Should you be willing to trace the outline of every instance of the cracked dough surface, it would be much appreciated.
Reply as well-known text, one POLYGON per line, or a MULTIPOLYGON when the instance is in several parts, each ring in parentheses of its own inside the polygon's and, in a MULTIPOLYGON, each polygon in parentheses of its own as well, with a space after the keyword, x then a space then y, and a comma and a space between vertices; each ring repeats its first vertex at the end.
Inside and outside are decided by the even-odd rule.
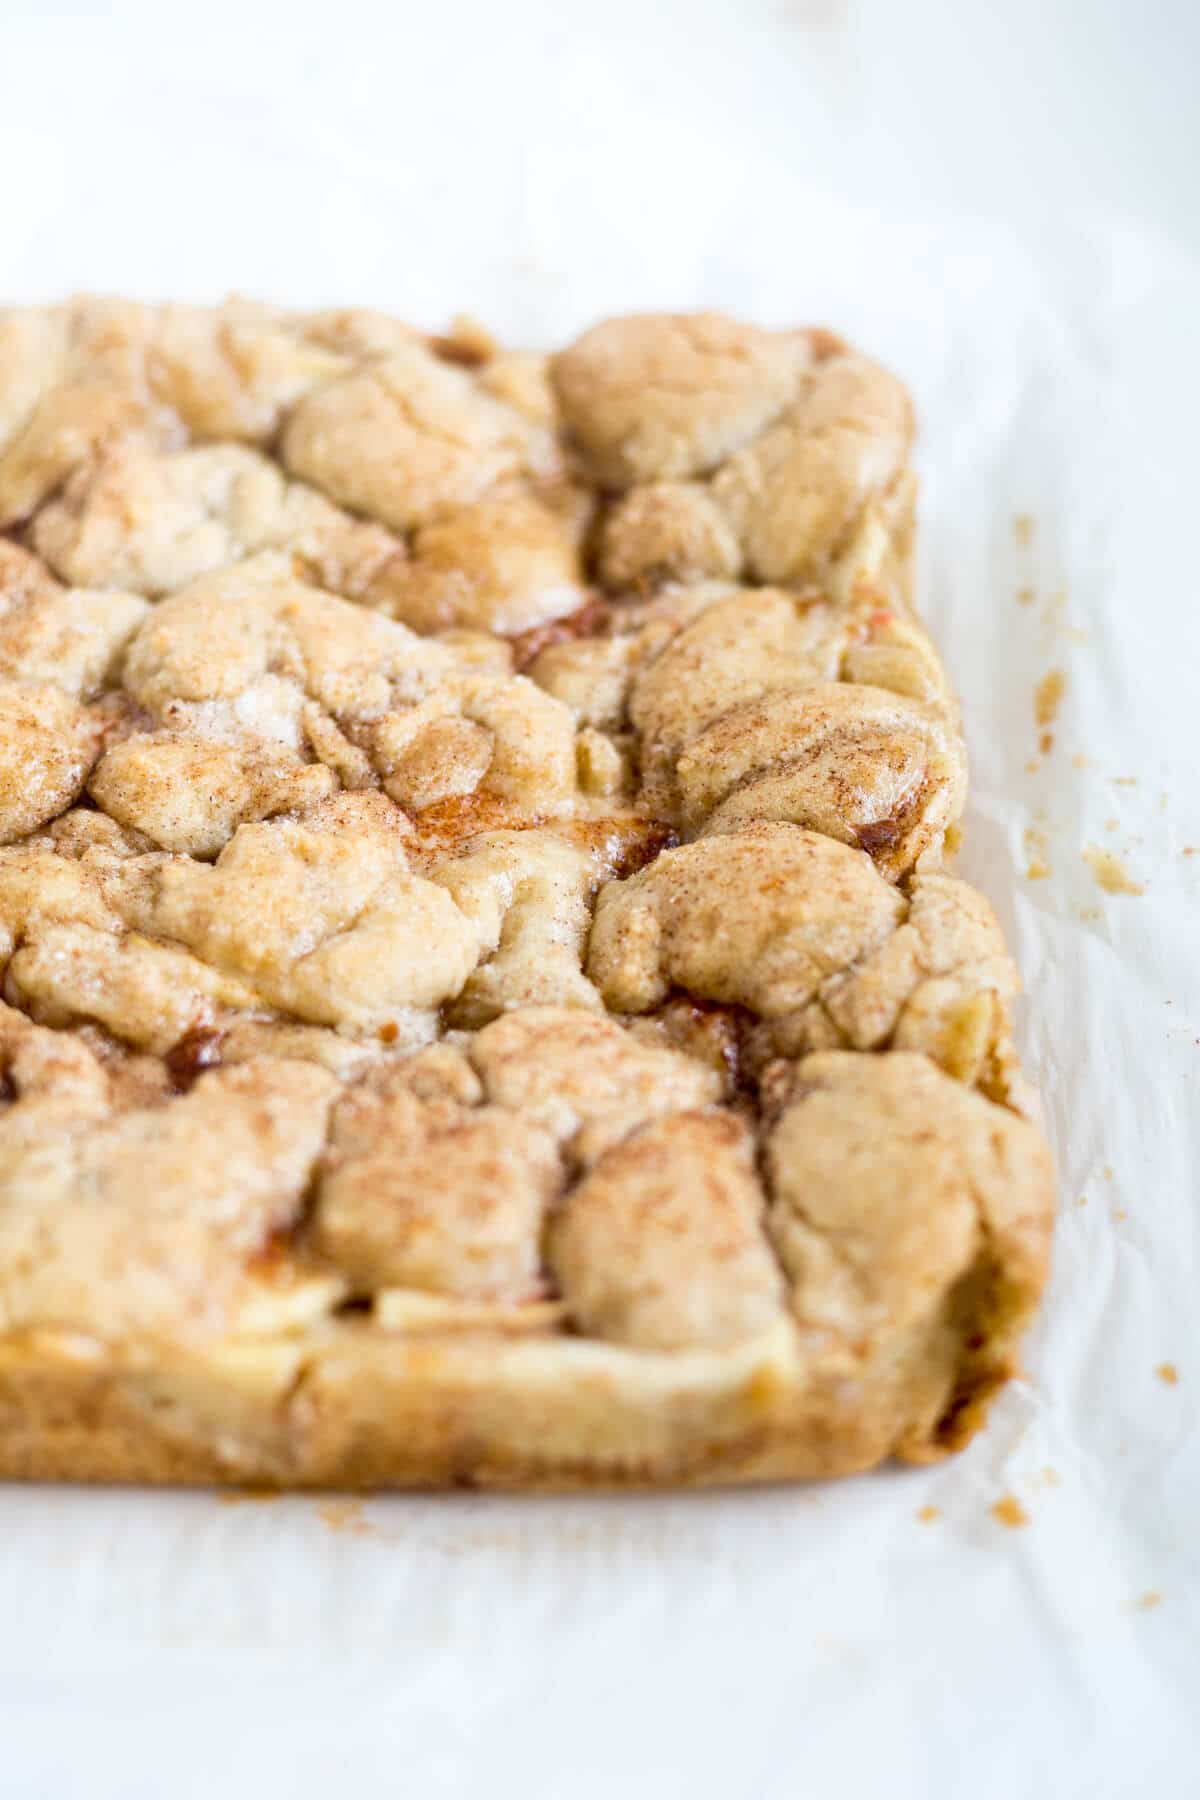
POLYGON ((912 407, 896 378, 825 330, 766 330, 712 313, 610 319, 551 357, 502 348, 468 320, 438 338, 378 312, 153 306, 85 298, 0 316, 0 1475, 37 1478, 563 1487, 815 1476, 941 1455, 966 1441, 1009 1372, 1044 1280, 1054 1176, 1015 1062, 1009 1008, 1018 982, 989 903, 951 872, 967 769, 956 703, 911 601, 912 407))

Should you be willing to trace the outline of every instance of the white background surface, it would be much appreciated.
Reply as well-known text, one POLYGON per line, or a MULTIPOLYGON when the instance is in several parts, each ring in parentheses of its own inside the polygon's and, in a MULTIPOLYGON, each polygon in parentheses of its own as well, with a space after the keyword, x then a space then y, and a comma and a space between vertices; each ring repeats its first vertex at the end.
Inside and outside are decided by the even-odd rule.
POLYGON ((1051 1299, 1030 1347, 1030 1379, 1007 1391, 985 1436, 952 1465, 807 1491, 626 1499, 392 1498, 334 1515, 307 1499, 231 1506, 211 1496, 0 1491, 0 1791, 6 1800, 175 1800, 308 1795, 685 1796, 700 1800, 1177 1799, 1200 1792, 1200 1343, 1195 1320, 1200 1271, 1200 790, 1197 786, 1200 244, 1197 8, 1187 0, 1066 4, 780 0, 388 5, 144 7, 0 3, 0 290, 40 298, 82 285, 162 297, 216 297, 229 288, 301 302, 370 300, 435 325, 462 307, 527 342, 562 337, 606 310, 711 302, 772 322, 826 321, 890 359, 914 385, 923 419, 923 602, 964 698, 975 768, 965 868, 996 900, 1032 990, 1022 1033, 1062 1167, 1062 1216, 1051 1299), (1069 679, 1054 749, 1036 765, 1032 686, 1054 666, 1069 679), (1115 848, 1145 893, 1106 896, 1080 854, 1089 842, 1115 848), (1019 1496, 1031 1523, 1006 1530, 989 1510, 1007 1492, 1019 1496), (1032 544, 1015 541, 1015 514, 1034 519, 1032 544))

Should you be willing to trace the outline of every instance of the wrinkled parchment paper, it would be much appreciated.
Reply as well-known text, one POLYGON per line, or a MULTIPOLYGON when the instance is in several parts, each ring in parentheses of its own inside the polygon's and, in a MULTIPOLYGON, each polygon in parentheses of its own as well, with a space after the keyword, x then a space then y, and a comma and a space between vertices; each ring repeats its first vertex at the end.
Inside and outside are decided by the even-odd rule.
POLYGON ((291 302, 373 301, 435 326, 464 306, 519 342, 554 341, 609 310, 712 303, 770 323, 828 322, 894 364, 911 383, 922 416, 922 602, 964 701, 974 771, 963 868, 996 902, 1026 977, 1021 1039, 1060 1162, 1061 1210, 1052 1289, 1021 1380, 1001 1398, 986 1434, 954 1463, 817 1489, 658 1497, 505 1500, 486 1496, 229 1502, 212 1495, 0 1490, 0 1789, 8 1800, 171 1800, 340 1794, 728 1797, 732 1800, 1010 1800, 1184 1796, 1200 1791, 1200 1467, 1197 1219, 1200 1206, 1200 597, 1197 572, 1200 267, 1168 243, 1096 215, 1043 231, 888 213, 833 202, 759 148, 746 121, 687 104, 636 66, 580 60, 566 31, 543 49, 560 85, 529 74, 526 45, 495 36, 483 61, 424 51, 416 77, 377 68, 368 36, 258 66, 165 52, 151 71, 119 44, 73 52, 52 43, 5 76, 3 284, 21 298, 82 286, 205 299, 232 287, 291 302))

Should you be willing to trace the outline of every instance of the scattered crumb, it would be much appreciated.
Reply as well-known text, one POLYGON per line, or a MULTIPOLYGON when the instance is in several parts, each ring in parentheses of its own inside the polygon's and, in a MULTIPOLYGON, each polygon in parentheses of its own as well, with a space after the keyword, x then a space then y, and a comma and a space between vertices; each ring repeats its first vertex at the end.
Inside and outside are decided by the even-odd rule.
POLYGON ((936 1521, 941 1515, 939 1507, 932 1505, 925 1505, 918 1510, 916 1516, 921 1523, 928 1523, 936 1521))
POLYGON ((1030 880, 1039 880, 1048 878, 1052 872, 1048 862, 1048 843, 1046 833, 1032 826, 1027 828, 1024 833, 1024 844, 1028 860, 1026 878, 1030 880))
POLYGON ((1103 1171, 1104 1179, 1111 1182, 1114 1177, 1114 1171, 1112 1165, 1105 1165, 1103 1171))
POLYGON ((1062 669, 1056 668, 1049 671, 1034 687, 1034 715, 1036 724, 1040 727, 1050 726, 1056 720, 1067 685, 1066 676, 1062 669))
POLYGON ((1157 1366, 1156 1373, 1165 1384, 1172 1386, 1177 1385, 1179 1380, 1179 1373, 1176 1365, 1172 1362, 1164 1362, 1157 1366))
POLYGON ((1126 1220, 1128 1216, 1126 1208, 1117 1208, 1114 1213, 1114 1217, 1118 1222, 1122 1222, 1126 1220))
POLYGON ((369 1535, 374 1529, 365 1514, 361 1499, 331 1499, 319 1504, 316 1509, 317 1517, 331 1530, 340 1533, 357 1536, 369 1535))
POLYGON ((1115 777, 1111 779, 1112 785, 1134 787, 1138 785, 1138 778, 1134 777, 1115 777))
POLYGON ((1182 855, 1189 858, 1200 854, 1200 846, 1190 845, 1185 845, 1182 850, 1182 855))
POLYGON ((1039 750, 1041 754, 1046 755, 1052 750, 1054 743, 1054 734, 1047 729, 1041 733, 1039 737, 1039 750))
POLYGON ((1059 589, 1049 597, 1042 611, 1042 624, 1052 634, 1057 630, 1068 603, 1068 596, 1065 589, 1059 589))
POLYGON ((1014 516, 1012 522, 1013 538, 1020 547, 1028 547, 1032 543, 1035 533, 1036 525, 1034 517, 1030 514, 1023 513, 1014 516))
POLYGON ((1040 1479, 1043 1486, 1056 1487, 1061 1485, 1061 1475, 1052 1465, 1048 1465, 1042 1470, 1040 1479))
POLYGON ((217 1495, 219 1503, 226 1506, 237 1506, 249 1504, 262 1504, 276 1502, 282 1498, 281 1490, 267 1487, 244 1486, 223 1491, 217 1495))
POLYGON ((1088 1203, 1088 1198, 1086 1194, 1080 1196, 1077 1201, 1077 1205, 1080 1207, 1085 1207, 1088 1203))
POLYGON ((1102 909, 1094 907, 1078 909, 1077 916, 1081 922, 1089 923, 1101 920, 1103 916, 1102 909))
POLYGON ((1036 755, 1029 758, 1024 765, 1026 773, 1031 774, 1036 773, 1040 765, 1040 758, 1036 755))
POLYGON ((1109 832, 1114 832, 1119 829, 1120 823, 1119 818, 1113 817, 1105 821, 1104 829, 1109 832))
POLYGON ((1018 603, 1024 606, 1032 604, 1035 598, 1035 592, 1033 588, 1026 586, 1017 590, 1016 597, 1018 603))
POLYGON ((1071 759, 1072 767, 1078 770, 1084 770, 1093 767, 1092 760, 1085 754, 1080 752, 1074 754, 1071 759))
POLYGON ((1141 1595, 1134 1604, 1138 1610, 1153 1610, 1162 1604, 1163 1596, 1160 1590, 1149 1590, 1141 1595))
POLYGON ((1132 877, 1118 856, 1100 846, 1087 845, 1082 853, 1083 858, 1090 866, 1097 884, 1105 892, 1112 895, 1142 895, 1145 891, 1144 885, 1132 877))
POLYGON ((1030 1523, 1030 1517, 1026 1509, 1015 1495, 1006 1494, 989 1509, 992 1516, 1000 1523, 1011 1529, 1022 1528, 1030 1523))

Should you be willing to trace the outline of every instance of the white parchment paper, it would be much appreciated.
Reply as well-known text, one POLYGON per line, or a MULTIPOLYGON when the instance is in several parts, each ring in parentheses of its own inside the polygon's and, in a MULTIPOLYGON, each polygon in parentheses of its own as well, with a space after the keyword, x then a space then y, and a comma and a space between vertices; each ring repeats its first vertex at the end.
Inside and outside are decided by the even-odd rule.
POLYGON ((868 144, 888 196, 897 185, 879 116, 900 118, 905 69, 882 66, 848 8, 810 5, 619 14, 614 32, 543 9, 450 7, 442 21, 351 5, 343 18, 281 15, 253 53, 233 12, 215 34, 155 35, 151 10, 65 7, 61 30, 19 4, 0 73, 4 181, 0 271, 6 296, 47 296, 76 286, 205 299, 232 288, 296 302, 371 301, 436 325, 463 306, 521 342, 558 340, 608 310, 713 304, 769 322, 827 321, 881 355, 910 381, 922 414, 922 602, 964 700, 974 771, 963 868, 995 901, 1026 975, 1022 1042, 1060 1162, 1061 1208, 1052 1289, 1021 1380, 965 1455, 931 1472, 891 1472, 819 1490, 568 1500, 444 1497, 230 1504, 211 1495, 0 1490, 0 1791, 7 1800, 170 1800, 338 1794, 729 1797, 733 1800, 1180 1798, 1200 1791, 1200 1466, 1197 1218, 1200 1205, 1200 594, 1197 573, 1200 265, 1162 223, 1138 227, 1077 204, 1025 221, 924 205, 919 188, 882 208, 855 145, 868 144), (1051 746, 1039 751, 1033 689, 1055 669, 1066 679, 1051 746), (838 189, 800 154, 814 120, 852 173, 838 189), (1110 851, 1132 892, 1106 892, 1083 852, 1110 851), (1006 1527, 990 1509, 1010 1495, 1029 1522, 1006 1527))

